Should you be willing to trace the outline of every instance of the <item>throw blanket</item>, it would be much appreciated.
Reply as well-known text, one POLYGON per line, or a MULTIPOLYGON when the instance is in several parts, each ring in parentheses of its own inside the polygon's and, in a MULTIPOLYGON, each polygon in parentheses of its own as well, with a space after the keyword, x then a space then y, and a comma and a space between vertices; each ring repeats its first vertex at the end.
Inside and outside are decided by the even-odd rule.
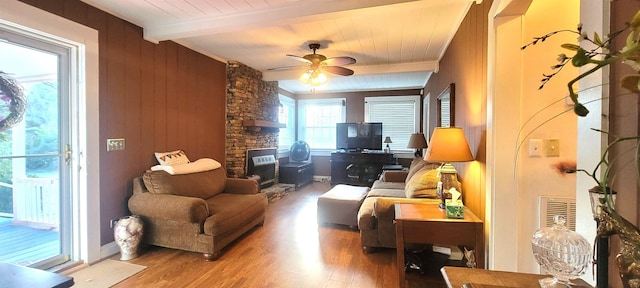
POLYGON ((213 170, 217 169, 221 167, 220 163, 212 159, 208 158, 202 158, 190 163, 171 166, 169 165, 156 165, 151 167, 151 171, 156 171, 163 170, 172 175, 194 173, 206 171, 213 170))

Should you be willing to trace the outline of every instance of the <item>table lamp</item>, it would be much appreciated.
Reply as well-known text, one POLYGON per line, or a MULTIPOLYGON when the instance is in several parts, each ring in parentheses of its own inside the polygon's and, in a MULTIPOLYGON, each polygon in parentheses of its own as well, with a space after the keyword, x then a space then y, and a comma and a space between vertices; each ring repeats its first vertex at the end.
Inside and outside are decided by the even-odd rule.
POLYGON ((415 157, 421 157, 422 155, 422 149, 427 148, 428 146, 425 138, 423 133, 413 133, 411 136, 407 146, 407 148, 412 148, 416 149, 415 154, 414 152, 415 157))
POLYGON ((389 143, 393 143, 392 142, 389 136, 386 136, 385 141, 384 139, 383 143, 386 143, 385 152, 386 153, 390 153, 390 148, 389 143))
POLYGON ((454 186, 457 181, 457 170, 449 163, 454 162, 464 162, 474 160, 464 133, 462 129, 458 127, 436 127, 432 135, 424 159, 425 161, 436 162, 442 162, 442 166, 438 169, 440 177, 438 184, 441 188, 440 195, 442 201, 439 205, 442 210, 444 208, 447 191, 454 186))

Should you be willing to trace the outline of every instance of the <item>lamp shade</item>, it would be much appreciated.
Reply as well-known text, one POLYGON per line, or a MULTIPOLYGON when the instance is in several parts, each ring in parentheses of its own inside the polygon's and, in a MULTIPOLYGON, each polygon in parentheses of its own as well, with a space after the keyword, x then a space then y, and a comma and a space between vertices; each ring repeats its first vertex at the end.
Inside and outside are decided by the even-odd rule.
POLYGON ((393 143, 388 135, 387 137, 386 135, 385 141, 384 139, 383 143, 388 143, 386 144, 390 143, 393 143))
POLYGON ((407 148, 422 149, 427 147, 427 143, 423 133, 413 133, 411 136, 407 146, 407 148))
POLYGON ((462 162, 474 160, 464 133, 462 129, 458 127, 437 127, 432 134, 424 160, 432 162, 462 162))

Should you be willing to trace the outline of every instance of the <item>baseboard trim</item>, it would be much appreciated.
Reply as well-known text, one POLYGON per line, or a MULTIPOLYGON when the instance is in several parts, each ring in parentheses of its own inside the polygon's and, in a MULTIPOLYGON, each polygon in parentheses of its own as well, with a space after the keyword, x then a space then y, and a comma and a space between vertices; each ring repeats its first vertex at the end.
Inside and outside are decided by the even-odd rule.
POLYGON ((320 182, 327 183, 331 181, 331 177, 329 176, 314 175, 313 177, 313 181, 316 182, 320 182))
POLYGON ((105 244, 101 247, 100 256, 100 260, 110 257, 116 254, 120 253, 120 249, 118 246, 115 241, 105 244))

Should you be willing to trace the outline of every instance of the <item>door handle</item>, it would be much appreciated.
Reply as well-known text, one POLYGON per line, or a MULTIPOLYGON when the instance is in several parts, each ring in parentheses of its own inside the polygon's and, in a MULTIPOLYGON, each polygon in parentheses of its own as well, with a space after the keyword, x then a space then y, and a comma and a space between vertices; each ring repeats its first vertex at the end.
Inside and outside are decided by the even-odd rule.
POLYGON ((65 163, 68 167, 70 164, 72 152, 69 144, 66 144, 65 146, 64 153, 64 157, 65 163))

